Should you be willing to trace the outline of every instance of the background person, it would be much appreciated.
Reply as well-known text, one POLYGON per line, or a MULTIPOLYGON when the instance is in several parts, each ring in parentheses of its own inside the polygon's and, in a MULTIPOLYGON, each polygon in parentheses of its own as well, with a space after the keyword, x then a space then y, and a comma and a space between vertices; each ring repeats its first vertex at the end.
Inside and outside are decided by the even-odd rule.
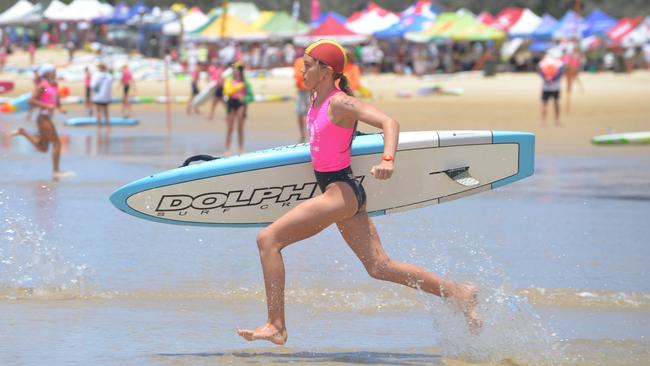
POLYGON ((107 66, 103 63, 101 63, 97 66, 98 72, 94 74, 91 82, 92 96, 92 100, 95 105, 97 122, 98 127, 101 127, 101 118, 103 116, 107 126, 110 126, 110 118, 109 107, 112 100, 112 91, 113 77, 108 71, 107 66))
POLYGON ((71 175, 71 172, 62 172, 60 169, 60 159, 62 144, 55 126, 52 121, 52 117, 56 108, 65 113, 65 109, 61 107, 59 100, 59 93, 55 78, 55 65, 45 64, 39 68, 40 81, 32 93, 30 104, 39 109, 37 119, 38 135, 32 135, 24 129, 20 128, 9 133, 10 137, 21 135, 31 142, 37 150, 44 153, 48 151, 51 143, 52 147, 52 175, 54 179, 58 179, 62 177, 71 175))

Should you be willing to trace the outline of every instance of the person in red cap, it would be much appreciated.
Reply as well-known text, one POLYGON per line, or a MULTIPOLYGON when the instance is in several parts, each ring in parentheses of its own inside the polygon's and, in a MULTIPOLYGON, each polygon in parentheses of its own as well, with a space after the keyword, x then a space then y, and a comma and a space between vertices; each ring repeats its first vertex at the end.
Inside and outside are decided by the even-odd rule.
POLYGON ((344 239, 361 261, 371 277, 404 285, 447 298, 463 310, 470 329, 474 332, 480 328, 480 322, 475 312, 477 289, 470 284, 458 284, 441 278, 417 266, 392 260, 383 249, 376 227, 366 211, 366 196, 362 185, 351 170, 351 146, 359 120, 384 131, 384 150, 381 159, 367 172, 376 179, 385 180, 393 176, 399 133, 399 123, 373 106, 364 103, 353 97, 346 78, 343 74, 346 62, 345 51, 338 43, 321 39, 305 49, 303 73, 305 85, 313 94, 307 117, 311 158, 316 180, 322 193, 299 204, 258 233, 257 240, 264 276, 268 314, 267 322, 254 330, 239 329, 237 333, 248 341, 266 340, 279 345, 286 343, 288 336, 285 319, 284 302, 285 273, 281 250, 294 243, 312 236, 335 223, 344 239))

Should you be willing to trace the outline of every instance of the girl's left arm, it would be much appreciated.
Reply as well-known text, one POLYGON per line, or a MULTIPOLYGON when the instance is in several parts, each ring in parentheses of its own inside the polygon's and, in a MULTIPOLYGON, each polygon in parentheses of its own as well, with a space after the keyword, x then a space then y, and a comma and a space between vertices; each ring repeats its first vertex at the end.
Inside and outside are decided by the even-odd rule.
POLYGON ((347 127, 352 127, 355 121, 360 121, 382 130, 384 134, 384 151, 380 163, 374 166, 371 170, 371 174, 378 179, 386 179, 390 178, 394 169, 394 164, 398 143, 400 126, 398 122, 370 104, 365 103, 353 97, 339 93, 332 98, 332 121, 340 125, 347 127))

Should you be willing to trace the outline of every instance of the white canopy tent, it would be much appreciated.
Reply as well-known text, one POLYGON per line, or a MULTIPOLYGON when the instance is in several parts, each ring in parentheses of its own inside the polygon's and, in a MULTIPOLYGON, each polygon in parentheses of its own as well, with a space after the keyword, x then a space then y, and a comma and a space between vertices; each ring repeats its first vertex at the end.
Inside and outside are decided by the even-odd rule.
POLYGON ((50 20, 55 21, 89 21, 95 18, 112 15, 113 8, 110 4, 101 3, 97 0, 75 0, 69 4, 64 11, 54 17, 47 18, 50 20))
POLYGON ((184 32, 194 32, 206 23, 210 18, 206 15, 198 8, 192 8, 183 16, 181 21, 173 21, 168 23, 163 26, 163 34, 168 35, 179 35, 181 28, 181 23, 182 21, 184 32))
POLYGON ((42 19, 42 6, 40 3, 35 5, 26 0, 20 0, 0 15, 0 25, 19 24, 28 24, 41 21, 42 19))
POLYGON ((641 46, 645 43, 650 41, 650 15, 644 19, 644 21, 640 24, 631 32, 626 36, 622 39, 622 44, 627 47, 637 47, 641 46))
POLYGON ((68 5, 67 5, 62 2, 58 0, 53 0, 43 13, 43 17, 46 19, 57 19, 65 16, 67 12, 68 5))
POLYGON ((346 27, 359 34, 370 35, 374 33, 385 29, 393 25, 399 21, 399 17, 393 13, 389 13, 383 16, 376 11, 370 10, 362 15, 360 18, 346 24, 346 27))
POLYGON ((512 37, 526 37, 531 35, 539 26, 542 22, 542 18, 537 15, 529 9, 527 8, 523 10, 521 16, 517 20, 508 30, 508 34, 512 37))

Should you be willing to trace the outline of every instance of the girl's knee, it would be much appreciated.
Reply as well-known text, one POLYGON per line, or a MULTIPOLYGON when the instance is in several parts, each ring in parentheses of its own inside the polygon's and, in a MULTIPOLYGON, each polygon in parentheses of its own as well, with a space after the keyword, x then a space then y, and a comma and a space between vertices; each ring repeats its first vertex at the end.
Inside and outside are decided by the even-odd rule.
POLYGON ((366 265, 366 269, 371 278, 382 280, 387 279, 390 271, 391 261, 387 256, 383 258, 379 258, 373 261, 366 265))
POLYGON ((275 247, 272 231, 267 228, 262 228, 258 233, 256 240, 260 252, 267 251, 275 247))

